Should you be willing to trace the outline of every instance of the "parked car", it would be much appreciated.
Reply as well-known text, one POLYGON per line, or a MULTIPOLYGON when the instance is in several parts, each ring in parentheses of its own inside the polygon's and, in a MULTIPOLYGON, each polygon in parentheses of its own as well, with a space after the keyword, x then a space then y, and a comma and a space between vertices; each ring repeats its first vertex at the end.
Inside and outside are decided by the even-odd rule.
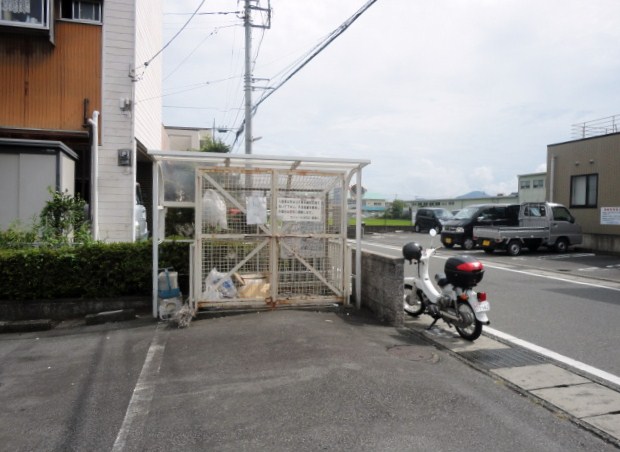
POLYGON ((444 223, 453 217, 449 211, 443 208, 421 208, 416 212, 414 228, 417 233, 424 230, 436 229, 439 233, 443 228, 444 223))
POLYGON ((578 245, 582 243, 582 234, 581 229, 568 209, 564 205, 546 202, 536 203, 523 203, 520 210, 518 226, 490 226, 474 228, 474 236, 485 252, 492 253, 497 249, 504 250, 510 255, 515 256, 519 255, 523 246, 534 252, 542 245, 561 253, 566 252, 568 247, 572 245, 578 245))
POLYGON ((476 246, 476 242, 473 236, 473 229, 477 226, 518 226, 519 205, 499 204, 480 204, 466 207, 460 210, 453 218, 444 224, 441 234, 441 242, 445 247, 450 248, 456 245, 460 246, 465 249, 470 250, 476 246))

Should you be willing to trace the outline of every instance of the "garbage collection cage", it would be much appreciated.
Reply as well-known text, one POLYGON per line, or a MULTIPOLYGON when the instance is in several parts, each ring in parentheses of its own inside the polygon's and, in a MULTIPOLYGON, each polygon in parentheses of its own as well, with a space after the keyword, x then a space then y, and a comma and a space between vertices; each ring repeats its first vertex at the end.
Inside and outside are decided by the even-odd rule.
POLYGON ((160 266, 155 264, 157 243, 170 234, 186 233, 184 239, 191 243, 190 286, 189 300, 194 308, 221 309, 262 306, 307 305, 330 303, 348 303, 351 292, 351 267, 347 230, 349 217, 353 214, 361 224, 360 205, 351 212, 347 197, 352 176, 357 173, 357 181, 361 182, 361 168, 370 162, 335 159, 294 159, 280 157, 176 152, 150 151, 155 158, 154 193, 159 193, 157 204, 153 210, 158 216, 153 223, 160 225, 154 233, 154 269, 160 266), (167 224, 178 217, 193 220, 191 224, 167 224))

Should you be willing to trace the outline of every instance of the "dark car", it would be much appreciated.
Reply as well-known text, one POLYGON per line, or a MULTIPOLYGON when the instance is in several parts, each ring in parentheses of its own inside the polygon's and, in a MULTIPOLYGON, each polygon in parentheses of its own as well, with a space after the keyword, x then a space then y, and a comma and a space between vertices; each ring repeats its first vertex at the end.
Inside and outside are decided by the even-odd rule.
POLYGON ((415 231, 418 232, 425 230, 435 229, 439 232, 441 232, 444 223, 452 218, 452 214, 447 210, 443 208, 421 208, 416 212, 415 221, 415 231))
POLYGON ((473 228, 476 226, 518 226, 519 205, 501 204, 480 204, 466 207, 462 209, 450 220, 445 223, 441 233, 441 241, 444 246, 450 248, 456 245, 468 250, 474 248, 476 244, 473 235, 473 228))

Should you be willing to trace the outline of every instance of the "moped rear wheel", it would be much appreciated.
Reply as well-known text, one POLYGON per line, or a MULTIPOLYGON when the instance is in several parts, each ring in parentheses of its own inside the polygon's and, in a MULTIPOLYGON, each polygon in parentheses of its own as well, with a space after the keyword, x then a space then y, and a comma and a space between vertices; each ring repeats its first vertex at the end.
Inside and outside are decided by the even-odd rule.
POLYGON ((425 308, 424 304, 421 299, 419 293, 414 290, 413 286, 409 284, 404 284, 404 311, 409 315, 416 317, 423 313, 425 308))
POLYGON ((455 325, 456 330, 462 338, 469 341, 473 341, 481 336, 482 328, 482 323, 476 319, 474 311, 469 304, 465 302, 458 303, 458 309, 462 322, 461 326, 455 325))

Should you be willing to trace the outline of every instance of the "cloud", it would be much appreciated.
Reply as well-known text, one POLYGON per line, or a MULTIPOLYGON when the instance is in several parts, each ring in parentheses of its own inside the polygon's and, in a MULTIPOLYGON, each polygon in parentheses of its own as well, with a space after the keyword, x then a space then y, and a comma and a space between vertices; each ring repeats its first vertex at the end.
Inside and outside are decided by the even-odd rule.
MULTIPOLYGON (((517 175, 544 170, 547 144, 570 140, 571 124, 619 113, 620 95, 617 85, 620 62, 620 29, 615 23, 620 14, 620 2, 613 0, 580 1, 576 0, 507 0, 500 2, 488 0, 416 2, 408 0, 388 0, 375 3, 344 33, 260 106, 253 120, 253 134, 263 138, 255 143, 253 153, 368 159, 372 162, 364 171, 364 186, 389 198, 411 199, 415 196, 452 197, 477 189, 492 193, 517 191, 517 175)), ((236 16, 203 16, 165 52, 165 74, 203 41, 191 58, 165 82, 168 90, 202 82, 200 87, 165 99, 164 104, 195 108, 164 108, 165 123, 177 125, 237 128, 243 119, 243 30, 236 16), (218 26, 218 33, 206 38, 218 26)), ((270 30, 253 30, 253 48, 258 50, 253 76, 272 80, 259 83, 267 86, 365 3, 361 0, 298 2, 270 0, 274 11, 270 30)), ((194 0, 165 1, 165 11, 189 12, 196 7, 194 0)), ((204 7, 212 11, 232 9, 229 1, 214 0, 204 7)), ((165 23, 178 22, 177 16, 165 16, 165 23)), ((261 89, 252 93, 255 102, 262 94, 261 89)), ((233 133, 221 137, 232 144, 233 133)))

